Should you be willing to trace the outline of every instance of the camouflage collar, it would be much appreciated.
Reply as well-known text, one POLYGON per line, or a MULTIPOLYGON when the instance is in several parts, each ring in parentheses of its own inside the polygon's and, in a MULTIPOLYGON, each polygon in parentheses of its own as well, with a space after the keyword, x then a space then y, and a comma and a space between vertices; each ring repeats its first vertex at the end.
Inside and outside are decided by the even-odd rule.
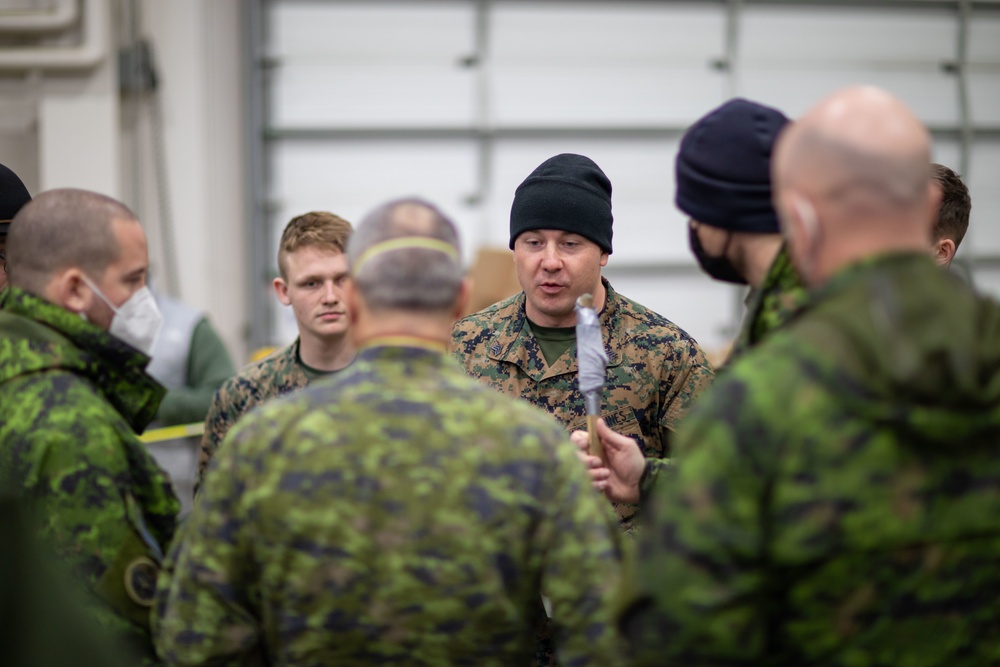
POLYGON ((814 301, 820 301, 843 290, 848 289, 855 284, 869 280, 873 274, 883 271, 898 271, 900 267, 908 267, 916 264, 935 265, 929 255, 912 251, 897 251, 870 256, 852 263, 842 268, 837 272, 823 285, 814 290, 814 301))
MULTIPOLYGON (((523 291, 517 295, 497 305, 497 312, 490 317, 500 325, 495 329, 486 351, 490 359, 515 364, 536 382, 549 378, 576 372, 576 344, 572 345, 569 350, 550 366, 546 364, 537 341, 528 326, 525 308, 526 297, 523 291)), ((605 345, 608 350, 611 367, 621 362, 621 356, 609 341, 619 340, 620 319, 618 313, 620 299, 606 278, 601 279, 606 291, 606 299, 599 317, 605 336, 605 345)))
POLYGON ((794 317, 809 301, 809 292, 803 284, 788 254, 787 246, 783 244, 759 287, 751 289, 746 299, 746 314, 731 351, 725 362, 726 367, 753 346, 760 342, 765 335, 778 328, 794 317))
POLYGON ((9 288, 2 313, 30 320, 34 325, 20 331, 6 332, 13 358, 4 359, 4 364, 12 364, 10 376, 54 369, 61 369, 89 379, 137 433, 142 431, 154 416, 166 390, 145 372, 149 357, 90 322, 41 298, 16 288, 9 288), (29 328, 31 335, 22 335, 29 328))
POLYGON ((431 360, 452 361, 448 355, 446 346, 428 345, 426 340, 408 337, 396 336, 374 339, 359 349, 354 363, 381 360, 412 361, 420 359, 431 360))

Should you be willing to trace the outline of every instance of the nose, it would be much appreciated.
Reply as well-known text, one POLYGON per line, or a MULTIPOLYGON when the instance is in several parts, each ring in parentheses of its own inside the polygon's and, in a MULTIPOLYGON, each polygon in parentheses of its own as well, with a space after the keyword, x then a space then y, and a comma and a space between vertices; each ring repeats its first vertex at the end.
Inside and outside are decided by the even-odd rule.
POLYGON ((339 290, 334 281, 326 281, 324 284, 324 293, 323 295, 324 303, 333 304, 338 302, 340 295, 339 290))
POLYGON ((547 243, 542 254, 541 266, 543 270, 550 272, 558 271, 561 267, 561 258, 558 252, 558 249, 554 243, 547 243))

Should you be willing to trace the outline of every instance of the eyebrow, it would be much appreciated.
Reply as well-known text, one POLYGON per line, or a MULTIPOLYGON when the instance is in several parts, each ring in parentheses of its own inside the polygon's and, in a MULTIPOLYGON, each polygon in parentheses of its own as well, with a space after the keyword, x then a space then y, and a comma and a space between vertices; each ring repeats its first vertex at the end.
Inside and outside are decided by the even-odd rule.
MULTIPOLYGON (((295 283, 300 284, 313 281, 320 282, 327 280, 326 276, 319 274, 309 274, 298 279, 295 283)), ((344 270, 346 271, 340 271, 335 273, 330 276, 331 279, 336 280, 350 275, 350 271, 344 270)))

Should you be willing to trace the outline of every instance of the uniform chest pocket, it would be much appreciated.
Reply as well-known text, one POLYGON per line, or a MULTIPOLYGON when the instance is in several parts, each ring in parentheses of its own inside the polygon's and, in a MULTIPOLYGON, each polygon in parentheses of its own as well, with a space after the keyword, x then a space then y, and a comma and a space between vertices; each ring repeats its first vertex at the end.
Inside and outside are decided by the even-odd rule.
MULTIPOLYGON (((637 441, 642 451, 646 453, 646 443, 638 420, 630 406, 614 411, 604 412, 600 416, 611 429, 621 434, 632 438, 637 441)), ((578 430, 586 430, 586 418, 582 417, 571 422, 567 430, 571 432, 578 430)))
MULTIPOLYGON (((646 443, 639 422, 631 408, 626 407, 618 410, 604 413, 601 416, 612 430, 636 440, 642 451, 646 453, 646 443)), ((622 528, 627 532, 632 530, 635 517, 638 509, 637 505, 616 502, 611 504, 619 518, 622 528)), ((572 422, 568 431, 586 430, 586 418, 572 422)))

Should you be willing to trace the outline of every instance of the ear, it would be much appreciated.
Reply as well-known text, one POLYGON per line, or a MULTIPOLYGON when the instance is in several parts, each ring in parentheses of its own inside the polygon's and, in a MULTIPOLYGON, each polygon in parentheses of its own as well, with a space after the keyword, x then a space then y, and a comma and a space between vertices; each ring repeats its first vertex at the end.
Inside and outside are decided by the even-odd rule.
POLYGON ((935 260, 938 265, 943 267, 947 267, 951 264, 956 252, 956 247, 954 241, 948 238, 942 238, 934 243, 932 247, 932 253, 935 260))
POLYGON ((456 321, 462 317, 470 301, 474 286, 474 280, 470 277, 466 276, 462 280, 460 284, 459 290, 453 310, 453 319, 456 321))
POLYGON ((85 313, 91 309, 95 296, 93 291, 83 279, 82 271, 75 267, 70 267, 52 277, 46 287, 44 296, 53 303, 73 313, 85 313))
POLYGON ((273 279, 273 286, 276 296, 281 303, 286 306, 292 305, 288 295, 288 286, 285 280, 281 276, 273 279))
POLYGON ((601 268, 606 266, 609 259, 609 253, 605 252, 602 251, 601 255, 600 264, 601 268))
POLYGON ((789 192, 783 200, 781 219, 781 228, 790 252, 794 255, 804 256, 813 252, 814 248, 821 236, 821 226, 815 206, 809 198, 799 193, 789 192))

